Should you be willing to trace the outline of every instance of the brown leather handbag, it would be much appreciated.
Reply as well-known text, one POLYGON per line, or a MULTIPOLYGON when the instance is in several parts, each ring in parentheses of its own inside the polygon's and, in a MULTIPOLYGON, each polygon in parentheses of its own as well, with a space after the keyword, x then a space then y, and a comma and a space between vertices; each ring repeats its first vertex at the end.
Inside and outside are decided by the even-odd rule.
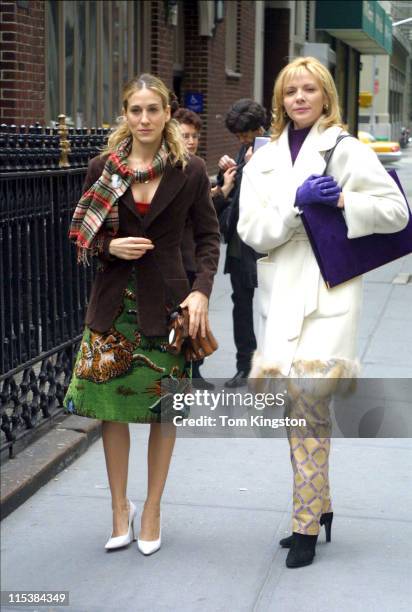
POLYGON ((212 354, 218 348, 218 344, 211 330, 207 330, 205 338, 201 336, 200 326, 195 338, 189 337, 189 312, 187 307, 182 308, 178 307, 169 315, 169 340, 167 349, 170 353, 175 354, 184 353, 186 361, 197 361, 212 354))
MULTIPOLYGON (((217 350, 218 344, 211 330, 206 330, 206 335, 203 339, 201 335, 200 325, 197 332, 196 338, 189 337, 189 312, 187 307, 176 306, 170 313, 168 319, 169 338, 168 339, 167 351, 176 355, 183 352, 185 356, 186 361, 198 361, 210 355, 217 350)), ((160 267, 157 262, 154 251, 152 253, 156 266, 165 286, 167 296, 168 296, 170 303, 176 303, 176 297, 171 286, 167 282, 163 275, 160 267)))

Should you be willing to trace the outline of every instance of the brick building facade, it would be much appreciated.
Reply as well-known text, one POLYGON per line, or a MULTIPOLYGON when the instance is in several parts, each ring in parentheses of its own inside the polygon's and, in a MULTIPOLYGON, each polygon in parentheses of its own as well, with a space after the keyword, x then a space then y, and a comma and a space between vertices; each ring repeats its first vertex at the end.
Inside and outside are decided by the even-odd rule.
MULTIPOLYGON (((236 1, 231 8, 230 19, 235 15, 236 23, 231 23, 231 31, 237 32, 232 42, 236 56, 236 71, 228 71, 225 62, 227 38, 226 34, 228 3, 224 3, 225 9, 223 20, 214 23, 212 17, 209 35, 199 35, 201 25, 200 2, 190 1, 178 2, 178 19, 183 30, 184 49, 182 69, 179 74, 179 92, 182 105, 186 92, 197 92, 203 95, 204 107, 201 115, 203 126, 199 153, 205 159, 210 172, 215 173, 218 159, 224 153, 234 155, 239 146, 236 138, 227 131, 224 125, 225 113, 233 102, 242 97, 253 97, 255 20, 255 3, 249 0, 236 1)), ((48 123, 57 117, 48 116, 50 106, 47 102, 47 85, 50 81, 47 47, 52 48, 48 23, 48 3, 39 1, 11 2, 3 1, 0 5, 1 33, 1 96, 0 121, 5 123, 30 124, 35 122, 48 123)), ((146 1, 144 14, 137 7, 140 3, 111 2, 111 10, 115 11, 118 5, 134 5, 139 13, 141 30, 132 32, 136 40, 143 37, 148 50, 146 60, 136 60, 133 65, 133 72, 150 71, 160 76, 171 89, 176 78, 174 41, 177 27, 168 22, 168 4, 162 0, 146 1)), ((76 18, 79 23, 84 18, 76 2, 60 2, 57 10, 64 12, 56 19, 58 36, 68 30, 64 5, 71 5, 66 11, 78 11, 76 18)), ((66 97, 59 96, 58 111, 75 118, 77 108, 72 112, 66 107, 66 97)), ((65 55, 57 62, 59 69, 59 81, 65 78, 64 65, 71 61, 65 55)), ((103 95, 102 78, 96 77, 96 90, 91 95, 98 98, 103 95)), ((100 118, 100 123, 115 121, 118 108, 112 107, 112 118, 100 118)), ((54 83, 55 89, 65 92, 69 84, 54 83)), ((84 61, 80 48, 78 66, 84 61)), ((89 2, 96 5, 96 11, 102 10, 97 3, 89 2)), ((67 51, 67 46, 63 44, 63 53, 67 51)), ((93 53, 98 53, 98 45, 93 53)), ((83 98, 79 95, 80 105, 83 98)), ((103 47, 105 42, 103 30, 103 47)), ((114 18, 114 12, 109 15, 114 18)))
POLYGON ((207 161, 208 167, 212 169, 223 152, 234 155, 239 146, 236 138, 227 131, 224 125, 224 117, 227 110, 237 99, 244 97, 253 97, 254 57, 254 2, 237 2, 237 33, 236 48, 238 68, 236 76, 228 76, 225 64, 225 21, 217 26, 213 37, 198 37, 196 33, 197 17, 197 3, 188 3, 185 7, 185 67, 182 88, 183 92, 190 91, 204 91, 205 112, 201 114, 204 126, 200 147, 200 153, 207 161))
MULTIPOLYGON (((212 36, 199 36, 199 2, 182 2, 183 13, 177 18, 183 19, 184 37, 184 67, 181 76, 180 96, 182 105, 185 93, 195 91, 203 94, 204 110, 201 114, 203 126, 199 149, 199 154, 205 159, 210 173, 215 172, 218 159, 224 152, 234 156, 239 146, 237 139, 226 130, 224 123, 225 114, 233 102, 242 97, 253 97, 255 26, 255 3, 248 0, 232 2, 237 5, 236 43, 237 67, 236 74, 229 75, 225 63, 226 30, 227 24, 226 19, 215 25, 212 36)), ((151 70, 162 78, 169 87, 173 86, 174 69, 173 64, 173 27, 166 25, 165 3, 159 0, 151 3, 151 70)))
MULTIPOLYGON (((225 114, 232 103, 242 97, 254 98, 266 106, 269 116, 274 78, 290 59, 299 55, 315 55, 329 67, 335 79, 345 121, 353 134, 357 133, 360 54, 369 38, 367 32, 357 29, 339 32, 340 22, 335 23, 336 15, 346 11, 346 1, 317 2, 310 0, 231 0, 226 2, 199 0, 114 0, 109 2, 72 0, 14 1, 0 0, 1 49, 0 64, 0 122, 27 124, 37 121, 48 124, 63 112, 73 127, 111 126, 121 111, 121 90, 125 81, 142 72, 153 72, 178 94, 182 106, 187 92, 203 95, 202 130, 199 153, 206 161, 209 172, 214 173, 218 159, 224 153, 234 155, 239 147, 236 138, 227 131, 224 125, 225 114)), ((367 53, 387 53, 376 40, 367 53)), ((383 11, 378 2, 370 2, 372 10, 383 11)), ((354 5, 363 6, 360 0, 354 0, 354 5)))
POLYGON ((13 2, 1 1, 0 6, 0 28, 1 32, 0 45, 0 88, 1 92, 0 103, 0 121, 8 123, 29 124, 38 121, 44 122, 45 94, 45 3, 41 1, 23 2, 13 2))

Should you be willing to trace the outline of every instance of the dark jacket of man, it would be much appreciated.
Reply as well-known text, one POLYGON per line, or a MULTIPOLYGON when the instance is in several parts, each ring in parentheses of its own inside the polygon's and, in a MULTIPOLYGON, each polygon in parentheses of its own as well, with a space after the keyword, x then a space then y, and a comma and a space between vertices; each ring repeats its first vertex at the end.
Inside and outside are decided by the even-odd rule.
MULTIPOLYGON (((197 271, 192 291, 197 290, 210 297, 219 257, 219 230, 215 212, 210 197, 210 185, 204 162, 196 157, 192 157, 185 168, 167 163, 163 176, 151 203, 149 212, 142 216, 138 213, 130 188, 119 200, 119 230, 116 238, 132 236, 150 238, 155 248, 136 260, 125 260, 109 255, 109 245, 112 238, 105 238, 101 259, 104 264, 103 269, 97 272, 90 296, 85 322, 92 329, 99 332, 105 332, 111 327, 118 313, 130 275, 135 267, 136 275, 137 318, 141 332, 148 336, 167 335, 167 313, 169 308, 184 300, 191 291, 184 268, 180 248, 187 215, 191 218, 196 246, 197 271)), ((90 161, 83 189, 83 193, 101 176, 106 158, 95 157, 90 161)))
MULTIPOLYGON (((221 199, 213 202, 219 217, 221 231, 228 246, 226 254, 224 273, 231 273, 232 257, 241 261, 242 284, 246 287, 253 288, 257 288, 257 278, 256 261, 261 255, 259 254, 241 240, 237 233, 237 225, 239 217, 239 199, 243 169, 245 164, 245 155, 250 145, 242 145, 238 153, 236 161, 238 168, 236 172, 235 183, 227 199, 221 199)), ((219 184, 223 184, 223 177, 220 172, 218 179, 219 184)))

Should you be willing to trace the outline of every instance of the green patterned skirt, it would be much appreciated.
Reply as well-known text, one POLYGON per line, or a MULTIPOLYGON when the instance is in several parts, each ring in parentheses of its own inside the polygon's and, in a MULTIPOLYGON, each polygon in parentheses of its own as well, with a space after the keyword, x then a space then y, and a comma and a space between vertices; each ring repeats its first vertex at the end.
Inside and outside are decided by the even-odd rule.
POLYGON ((120 311, 110 330, 102 334, 85 327, 72 378, 64 402, 65 412, 73 414, 103 420, 120 422, 141 423, 160 422, 167 419, 164 412, 171 414, 171 403, 167 401, 173 392, 183 393, 190 388, 191 378, 191 368, 182 355, 173 355, 166 351, 167 337, 146 337, 140 332, 136 314, 136 302, 133 282, 129 282, 120 311))

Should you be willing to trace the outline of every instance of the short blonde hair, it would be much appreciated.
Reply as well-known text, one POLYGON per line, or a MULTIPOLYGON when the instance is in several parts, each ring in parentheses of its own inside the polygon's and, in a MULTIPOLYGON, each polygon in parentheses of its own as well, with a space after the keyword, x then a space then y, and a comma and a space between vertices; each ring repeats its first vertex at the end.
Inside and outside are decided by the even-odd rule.
POLYGON ((342 126, 342 121, 337 91, 331 74, 327 68, 318 60, 312 57, 298 57, 283 68, 276 79, 274 86, 272 104, 271 140, 275 140, 279 138, 289 120, 283 104, 284 94, 286 84, 290 79, 299 74, 305 69, 314 76, 321 86, 326 99, 327 109, 323 111, 323 117, 321 124, 325 129, 334 125, 342 126))
MULTIPOLYGON (((170 105, 171 97, 171 93, 161 79, 153 75, 146 73, 132 79, 124 86, 122 100, 123 111, 127 111, 129 98, 135 92, 145 88, 149 89, 154 92, 160 97, 163 109, 170 105)), ((186 146, 182 137, 178 122, 171 118, 165 125, 163 134, 170 151, 169 157, 172 164, 181 163, 184 168, 187 163, 188 157, 186 146)), ((108 153, 112 153, 120 142, 130 135, 130 131, 126 121, 121 118, 120 124, 111 134, 108 140, 107 146, 101 154, 102 156, 108 153)))

